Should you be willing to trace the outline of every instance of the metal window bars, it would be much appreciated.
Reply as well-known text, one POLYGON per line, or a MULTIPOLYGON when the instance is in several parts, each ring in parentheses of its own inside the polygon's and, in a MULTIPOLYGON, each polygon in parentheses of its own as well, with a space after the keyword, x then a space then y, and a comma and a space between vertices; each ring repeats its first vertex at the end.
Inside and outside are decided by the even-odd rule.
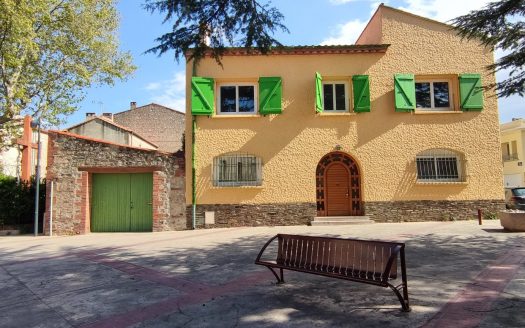
POLYGON ((234 154, 222 155, 214 158, 213 165, 213 186, 258 186, 262 185, 262 163, 261 159, 253 155, 247 154, 234 154))
POLYGON ((443 149, 435 149, 429 150, 420 153, 416 156, 417 176, 417 180, 420 182, 462 182, 466 181, 465 176, 464 161, 463 156, 452 151, 443 149))

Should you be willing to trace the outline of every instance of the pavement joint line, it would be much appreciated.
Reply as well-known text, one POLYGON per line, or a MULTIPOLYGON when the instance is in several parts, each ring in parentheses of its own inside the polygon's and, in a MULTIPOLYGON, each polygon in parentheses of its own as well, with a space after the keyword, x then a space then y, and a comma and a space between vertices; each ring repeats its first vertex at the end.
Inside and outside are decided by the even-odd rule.
POLYGON ((493 305, 500 297, 506 287, 517 274, 520 268, 525 262, 525 250, 521 249, 511 249, 490 264, 478 274, 476 278, 452 298, 431 318, 421 328, 446 327, 464 328, 471 327, 477 327, 483 320, 487 313, 490 313, 493 305))

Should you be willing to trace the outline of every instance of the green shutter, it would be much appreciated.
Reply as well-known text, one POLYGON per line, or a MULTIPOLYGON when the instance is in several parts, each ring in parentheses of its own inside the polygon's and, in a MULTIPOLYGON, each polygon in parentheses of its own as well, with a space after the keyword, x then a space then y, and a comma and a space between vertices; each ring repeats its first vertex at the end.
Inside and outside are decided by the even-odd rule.
POLYGON ((394 79, 395 89, 394 87, 395 97, 395 112, 409 112, 414 110, 416 106, 415 95, 415 82, 413 74, 395 74, 394 79))
POLYGON ((459 76, 460 94, 460 106, 463 111, 481 111, 483 108, 483 95, 481 82, 481 78, 480 74, 463 74, 459 76))
POLYGON ((191 85, 192 89, 191 102, 191 107, 192 115, 212 115, 214 111, 213 109, 214 99, 214 81, 212 78, 196 77, 192 77, 191 85))
POLYGON ((370 97, 369 76, 367 75, 354 75, 352 78, 353 84, 354 106, 354 112, 370 112, 371 105, 370 101, 370 97))
POLYGON ((281 77, 259 77, 259 112, 264 115, 271 114, 278 114, 282 113, 282 107, 281 103, 282 93, 282 81, 281 77))
POLYGON ((316 99, 315 108, 317 113, 323 112, 324 108, 323 99, 323 93, 322 76, 317 72, 316 71, 315 80, 316 99))

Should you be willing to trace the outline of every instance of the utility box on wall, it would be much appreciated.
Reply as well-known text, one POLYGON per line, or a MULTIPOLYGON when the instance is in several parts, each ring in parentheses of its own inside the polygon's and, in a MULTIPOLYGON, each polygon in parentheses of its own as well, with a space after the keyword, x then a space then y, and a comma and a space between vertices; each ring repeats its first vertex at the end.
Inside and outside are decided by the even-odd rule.
POLYGON ((214 225, 215 223, 215 212, 213 211, 206 211, 205 214, 205 225, 214 225))

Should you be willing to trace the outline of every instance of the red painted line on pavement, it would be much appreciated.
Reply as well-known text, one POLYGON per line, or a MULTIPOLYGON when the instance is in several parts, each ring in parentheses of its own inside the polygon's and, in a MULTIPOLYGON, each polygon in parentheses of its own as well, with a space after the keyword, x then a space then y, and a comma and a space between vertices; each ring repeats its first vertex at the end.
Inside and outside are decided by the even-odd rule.
POLYGON ((477 327, 483 320, 487 312, 491 310, 494 303, 499 299, 501 294, 510 281, 515 277, 519 269, 525 262, 525 251, 523 248, 518 250, 511 250, 507 252, 499 258, 492 264, 486 267, 464 290, 460 292, 452 299, 433 317, 425 324, 421 327, 427 328, 436 327, 452 327, 456 328, 477 327))
POLYGON ((77 254, 78 257, 97 263, 104 265, 144 280, 157 283, 188 293, 192 293, 205 290, 211 287, 204 284, 194 282, 149 268, 123 261, 114 259, 110 257, 92 252, 83 252, 77 254))
POLYGON ((114 315, 98 321, 85 324, 78 328, 117 328, 126 327, 151 319, 174 312, 187 306, 204 302, 214 297, 237 292, 255 284, 268 277, 269 272, 258 271, 247 274, 229 282, 225 285, 221 286, 210 287, 207 289, 196 292, 195 290, 190 291, 186 294, 179 297, 171 298, 140 308, 132 310, 128 312, 114 315))

